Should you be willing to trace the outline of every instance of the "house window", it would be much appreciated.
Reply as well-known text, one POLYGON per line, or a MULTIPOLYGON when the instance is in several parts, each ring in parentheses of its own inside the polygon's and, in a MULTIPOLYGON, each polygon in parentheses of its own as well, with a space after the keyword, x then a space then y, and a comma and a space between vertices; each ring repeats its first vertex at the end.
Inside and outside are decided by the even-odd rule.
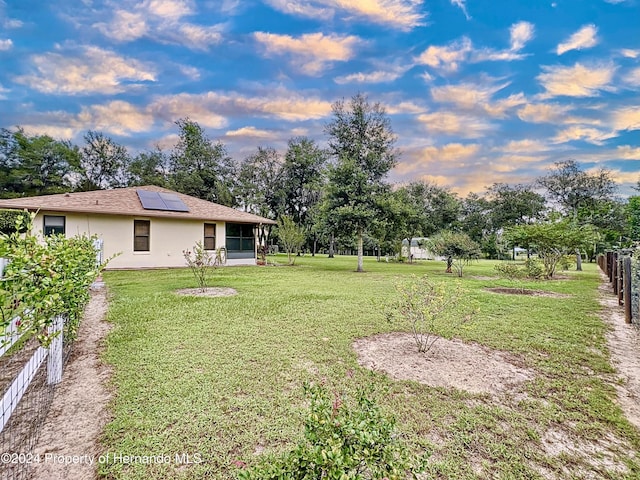
POLYGON ((251 224, 242 224, 226 223, 226 245, 228 258, 255 258, 255 241, 253 225, 251 224))
POLYGON ((204 223, 204 246, 205 250, 215 250, 215 237, 216 225, 214 224, 204 223))
POLYGON ((134 220, 134 251, 141 252, 146 252, 150 251, 150 221, 146 220, 134 220))
POLYGON ((65 234, 65 227, 66 217, 62 216, 44 215, 44 226, 43 230, 45 235, 65 234))

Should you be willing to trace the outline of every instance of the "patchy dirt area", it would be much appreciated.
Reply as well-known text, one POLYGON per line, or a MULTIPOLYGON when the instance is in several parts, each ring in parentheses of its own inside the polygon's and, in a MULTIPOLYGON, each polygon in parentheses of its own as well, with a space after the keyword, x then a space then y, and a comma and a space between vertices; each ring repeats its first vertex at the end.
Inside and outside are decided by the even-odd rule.
POLYGON ((237 292, 235 289, 228 287, 208 287, 204 289, 198 288, 188 288, 176 290, 177 294, 185 296, 210 297, 222 297, 233 296, 237 294, 237 292))
POLYGON ((534 377, 535 373, 531 370, 518 365, 517 356, 503 352, 499 352, 477 344, 463 342, 456 339, 450 340, 442 338, 435 342, 427 354, 419 353, 413 335, 406 333, 389 333, 356 340, 353 346, 358 355, 358 362, 364 367, 384 372, 396 379, 411 380, 436 387, 455 388, 473 393, 499 394, 512 390, 524 382, 534 377))
POLYGON ((97 464, 89 464, 88 458, 97 459, 99 453, 98 438, 109 418, 106 408, 111 396, 106 384, 110 374, 108 367, 103 364, 99 357, 102 347, 102 343, 111 326, 105 321, 107 307, 107 290, 103 283, 92 287, 91 297, 80 326, 79 333, 63 375, 62 381, 57 388, 34 453, 39 455, 43 460, 39 463, 33 464, 30 473, 34 480, 44 479, 51 480, 85 480, 95 478, 97 464), (45 454, 49 454, 48 460, 44 462, 45 454), (77 457, 77 463, 73 463, 73 457, 77 457))
POLYGON ((485 288, 485 290, 494 293, 502 294, 525 295, 535 296, 539 297, 562 298, 570 298, 571 295, 547 291, 524 289, 520 288, 493 287, 495 288, 485 288))
POLYGON ((617 390, 619 404, 629 421, 640 430, 640 331, 635 326, 625 323, 623 307, 619 306, 617 296, 612 293, 612 288, 606 276, 602 274, 603 283, 599 286, 600 296, 600 302, 604 309, 602 317, 609 327, 607 335, 607 342, 610 352, 612 365, 617 370, 622 382, 617 382, 613 384, 617 390))

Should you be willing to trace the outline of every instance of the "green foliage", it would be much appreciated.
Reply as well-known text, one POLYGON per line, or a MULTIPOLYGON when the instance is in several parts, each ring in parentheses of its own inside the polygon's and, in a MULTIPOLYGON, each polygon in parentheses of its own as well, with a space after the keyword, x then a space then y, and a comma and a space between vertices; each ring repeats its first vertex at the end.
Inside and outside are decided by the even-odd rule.
POLYGON ((525 261, 524 270, 525 268, 526 276, 531 279, 538 280, 542 279, 545 273, 543 264, 538 260, 534 258, 530 258, 525 261))
POLYGON ((523 266, 512 262, 503 262, 495 264, 494 268, 499 275, 510 280, 515 281, 526 278, 536 280, 541 279, 544 275, 544 268, 540 261, 531 257, 525 261, 523 266))
MULTIPOLYGON (((94 239, 84 236, 69 238, 59 235, 40 238, 31 233, 32 224, 34 213, 25 224, 24 217, 18 217, 15 233, 0 235, 0 257, 8 258, 9 262, 4 271, 4 277, 0 285, 0 333, 4 330, 16 316, 20 317, 19 332, 30 332, 36 336, 43 346, 47 346, 52 338, 47 329, 52 323, 55 317, 61 315, 67 317, 65 337, 71 339, 75 338, 83 310, 89 298, 89 287, 99 273, 99 268, 96 264, 96 253, 93 243, 94 239)), ((0 336, 0 343, 5 339, 0 336)))
POLYGON ((310 405, 305 424, 304 439, 290 452, 278 457, 265 459, 262 464, 252 469, 240 471, 237 475, 238 480, 313 480, 317 479, 338 480, 361 480, 372 479, 405 480, 410 475, 414 478, 425 469, 422 464, 412 464, 407 448, 396 430, 396 423, 393 417, 385 415, 371 397, 371 389, 360 388, 355 397, 355 404, 351 406, 349 397, 328 390, 325 386, 305 383, 304 390, 310 405))
POLYGON ((452 264, 460 278, 463 276, 463 267, 472 261, 480 258, 481 254, 480 246, 470 238, 467 234, 459 232, 443 231, 429 239, 427 243, 428 247, 434 254, 452 259, 448 263, 448 269, 452 264))
MULTIPOLYGON (((202 242, 197 242, 191 250, 184 250, 183 253, 187 265, 193 274, 201 291, 206 291, 208 280, 216 265, 216 257, 209 251, 205 249, 202 242)), ((216 255, 220 255, 219 251, 216 255)))
POLYGON ((297 225, 291 217, 283 216, 278 219, 277 234, 287 254, 289 265, 293 265, 295 261, 295 255, 303 245, 306 239, 306 236, 303 228, 297 225))
POLYGON ((595 241, 595 231, 591 225, 578 225, 567 219, 557 221, 517 226, 505 230, 505 237, 509 243, 536 250, 544 265, 545 277, 549 278, 553 276, 560 261, 567 255, 587 246, 595 241))
POLYGON ((6 209, 0 209, 0 233, 8 235, 16 231, 16 225, 18 224, 22 227, 21 233, 25 232, 30 218, 30 216, 28 212, 24 210, 6 209))
POLYGON ((458 284, 454 289, 444 283, 436 283, 429 280, 426 276, 420 277, 412 275, 409 280, 398 281, 395 286, 396 297, 386 308, 387 319, 391 322, 399 322, 412 333, 419 352, 426 353, 430 350, 437 340, 444 336, 450 338, 457 334, 461 329, 462 325, 470 321, 475 313, 465 300, 465 295, 458 284))
POLYGON ((629 235, 631 240, 636 242, 640 242, 640 196, 634 196, 630 197, 628 203, 626 207, 626 212, 629 230, 629 235))
POLYGON ((390 122, 383 107, 378 103, 371 105, 364 95, 358 94, 352 98, 348 106, 342 100, 333 104, 333 120, 326 125, 325 130, 329 137, 329 150, 337 162, 329 169, 328 182, 323 210, 329 228, 338 234, 358 235, 358 271, 363 271, 363 238, 366 231, 372 228, 382 215, 376 198, 388 191, 388 185, 384 182, 387 174, 395 164, 397 153, 393 146, 396 138, 391 129, 390 122))
POLYGON ((84 136, 85 144, 81 150, 80 164, 76 166, 78 180, 75 186, 77 190, 86 191, 123 187, 127 185, 127 170, 130 158, 126 148, 101 132, 89 131, 84 136))
POLYGON ((175 122, 180 129, 178 142, 171 153, 170 162, 170 167, 172 171, 171 185, 176 191, 210 201, 225 205, 232 206, 235 202, 232 190, 232 184, 235 173, 235 167, 224 146, 221 142, 212 142, 207 136, 204 130, 197 122, 184 118, 175 122))

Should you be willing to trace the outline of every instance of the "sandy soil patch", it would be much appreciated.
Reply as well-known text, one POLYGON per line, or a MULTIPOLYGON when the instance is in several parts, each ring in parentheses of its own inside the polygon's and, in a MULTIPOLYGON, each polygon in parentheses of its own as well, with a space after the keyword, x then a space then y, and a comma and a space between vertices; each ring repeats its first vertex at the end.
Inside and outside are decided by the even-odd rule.
MULTIPOLYGON (((43 458, 47 453, 59 456, 78 456, 85 455, 97 459, 99 452, 98 437, 109 419, 106 407, 110 398, 110 393, 106 386, 110 373, 109 368, 102 363, 99 357, 102 347, 102 342, 111 327, 105 320, 107 308, 107 292, 104 284, 98 284, 92 289, 91 297, 80 326, 79 333, 63 375, 62 381, 56 389, 53 401, 34 452, 43 458)), ((32 464, 32 479, 63 480, 88 480, 96 477, 96 464, 91 465, 87 461, 75 464, 51 461, 32 464)))
POLYGON ((236 295, 238 293, 235 289, 227 287, 208 287, 203 290, 200 288, 188 288, 176 290, 177 294, 185 296, 212 297, 223 297, 236 295))
POLYGON ((393 378, 403 380, 411 380, 436 387, 454 388, 474 393, 497 394, 517 389, 520 384, 534 377, 535 373, 531 370, 518 365, 519 361, 515 355, 493 350, 477 344, 466 343, 456 339, 451 340, 440 338, 426 354, 418 352, 413 336, 407 333, 389 333, 356 340, 353 346, 358 355, 358 363, 364 367, 385 372, 393 378))
POLYGON ((485 290, 494 293, 503 294, 526 295, 541 297, 560 298, 570 298, 571 295, 547 291, 534 290, 517 288, 497 287, 491 288, 485 288, 485 290))
POLYGON ((617 391, 619 404, 629 421, 640 430, 640 332, 635 326, 625 323, 623 307, 619 306, 617 296, 612 293, 612 288, 606 276, 602 274, 603 283, 599 286, 600 294, 600 302, 604 309, 602 317, 609 327, 606 337, 610 352, 612 365, 617 369, 619 377, 623 380, 622 384, 615 381, 614 385, 617 391))

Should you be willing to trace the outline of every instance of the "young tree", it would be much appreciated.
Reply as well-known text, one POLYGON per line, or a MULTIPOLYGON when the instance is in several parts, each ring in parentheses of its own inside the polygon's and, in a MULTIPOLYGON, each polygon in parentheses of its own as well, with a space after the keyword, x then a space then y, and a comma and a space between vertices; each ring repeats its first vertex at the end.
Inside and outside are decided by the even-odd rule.
POLYGON ((590 225, 579 225, 573 221, 565 218, 559 221, 551 221, 542 223, 519 225, 505 230, 505 237, 511 244, 532 247, 536 251, 543 262, 545 270, 545 277, 550 279, 554 275, 557 265, 564 256, 573 252, 577 249, 584 248, 595 241, 595 229, 590 225))
POLYGON ((277 233, 278 237, 282 243, 285 250, 287 252, 289 265, 293 265, 295 261, 295 254, 297 253, 304 243, 306 238, 304 229, 295 223, 291 217, 283 216, 278 219, 277 233))
POLYGON ((463 267, 472 261, 480 258, 481 253, 480 246, 470 238, 467 234, 459 232, 443 231, 430 238, 427 243, 428 248, 435 254, 447 258, 447 272, 450 273, 452 265, 455 269, 459 277, 463 277, 463 267))
POLYGON ((236 203, 233 194, 235 167, 232 159, 228 156, 225 146, 220 142, 214 143, 209 139, 201 126, 188 118, 184 118, 175 122, 180 129, 179 140, 171 154, 170 161, 172 175, 171 180, 172 187, 179 192, 228 206, 232 206, 236 203))
POLYGON ((330 227, 334 230, 357 236, 358 259, 357 272, 363 272, 363 240, 365 232, 372 227, 380 215, 376 197, 389 190, 385 180, 390 169, 395 165, 397 153, 393 146, 396 140, 383 107, 378 103, 370 104, 364 95, 356 94, 347 105, 344 101, 337 101, 332 105, 333 119, 324 128, 329 137, 329 150, 336 162, 329 170, 329 180, 324 207, 330 227))
POLYGON ((125 147, 118 144, 109 137, 100 132, 89 131, 84 136, 85 144, 82 148, 79 164, 76 169, 75 189, 81 191, 86 191, 121 187, 127 185, 127 170, 130 159, 129 155, 125 147))

